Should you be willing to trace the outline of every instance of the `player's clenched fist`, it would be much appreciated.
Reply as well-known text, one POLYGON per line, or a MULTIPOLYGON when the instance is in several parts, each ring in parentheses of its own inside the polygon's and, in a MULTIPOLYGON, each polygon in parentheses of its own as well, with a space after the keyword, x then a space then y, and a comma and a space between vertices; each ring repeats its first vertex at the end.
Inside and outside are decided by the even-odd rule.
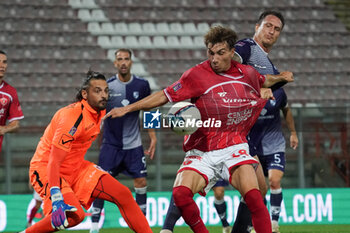
POLYGON ((285 81, 290 82, 294 82, 294 80, 293 73, 289 71, 284 71, 279 74, 284 77, 285 81))
POLYGON ((261 88, 260 91, 261 98, 266 99, 275 99, 273 95, 273 93, 271 89, 269 88, 261 88))

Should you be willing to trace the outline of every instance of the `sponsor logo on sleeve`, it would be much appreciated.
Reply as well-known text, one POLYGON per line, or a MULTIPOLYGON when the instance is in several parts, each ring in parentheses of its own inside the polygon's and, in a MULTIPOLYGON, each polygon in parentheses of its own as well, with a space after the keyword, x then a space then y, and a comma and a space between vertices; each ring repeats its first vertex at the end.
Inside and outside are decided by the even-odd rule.
POLYGON ((74 136, 75 132, 76 134, 77 128, 74 126, 70 129, 69 134, 72 136, 74 136))
POLYGON ((176 93, 179 89, 183 88, 182 87, 181 83, 177 83, 177 84, 173 86, 174 93, 175 91, 176 93))

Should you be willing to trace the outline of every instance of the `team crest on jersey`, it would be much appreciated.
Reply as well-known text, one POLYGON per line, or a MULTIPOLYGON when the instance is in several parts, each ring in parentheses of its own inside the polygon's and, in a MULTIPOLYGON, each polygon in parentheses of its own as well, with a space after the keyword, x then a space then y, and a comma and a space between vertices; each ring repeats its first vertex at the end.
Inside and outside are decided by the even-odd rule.
POLYGON ((139 92, 138 91, 134 91, 133 93, 133 97, 136 99, 140 98, 139 97, 139 92))
POLYGON ((124 98, 121 102, 122 105, 125 106, 126 106, 130 103, 129 100, 125 99, 124 98))
POLYGON ((276 100, 269 100, 270 104, 273 106, 277 105, 276 104, 276 100))
POLYGON ((8 99, 3 97, 3 98, 0 99, 1 104, 4 106, 8 103, 8 99))

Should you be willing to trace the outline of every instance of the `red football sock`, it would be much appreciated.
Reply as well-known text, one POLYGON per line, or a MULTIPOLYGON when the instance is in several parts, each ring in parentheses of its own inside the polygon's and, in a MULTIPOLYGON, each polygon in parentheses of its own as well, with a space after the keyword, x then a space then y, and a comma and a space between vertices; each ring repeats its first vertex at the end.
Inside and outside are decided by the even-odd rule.
POLYGON ((271 233, 272 231, 270 216, 268 211, 265 205, 264 204, 260 191, 257 189, 252 189, 245 194, 244 199, 250 211, 254 228, 257 233, 271 233))
POLYGON ((37 213, 38 210, 39 209, 35 207, 37 206, 34 206, 31 211, 29 216, 28 223, 31 223, 34 218, 36 213, 37 213))
MULTIPOLYGON (((82 222, 85 216, 85 213, 81 206, 79 202, 73 193, 67 193, 63 195, 64 201, 65 203, 76 207, 78 211, 72 212, 67 212, 66 214, 68 221, 69 224, 67 228, 72 227, 82 222)), ((53 232, 58 230, 53 229, 52 225, 51 224, 51 213, 50 213, 37 223, 26 229, 26 233, 40 233, 53 232)), ((46 203, 50 203, 52 202, 48 202, 46 203)))
POLYGON ((124 219, 128 225, 134 232, 141 233, 153 233, 148 223, 146 218, 142 212, 138 205, 134 199, 131 192, 128 188, 117 181, 116 179, 109 175, 105 175, 100 178, 98 183, 93 192, 92 197, 101 199, 109 201, 115 203, 118 207, 124 219))
POLYGON ((198 207, 194 201, 193 198, 193 194, 191 190, 187 187, 185 186, 180 186, 173 188, 173 196, 175 204, 181 212, 182 216, 185 221, 195 233, 209 233, 209 232, 206 228, 200 216, 200 213, 198 207))

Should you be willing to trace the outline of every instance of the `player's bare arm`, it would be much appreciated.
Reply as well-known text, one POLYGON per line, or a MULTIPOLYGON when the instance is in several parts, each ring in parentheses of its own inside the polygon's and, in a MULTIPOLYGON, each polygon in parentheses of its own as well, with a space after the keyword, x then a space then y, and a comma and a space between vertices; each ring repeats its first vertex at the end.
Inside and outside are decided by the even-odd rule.
POLYGON ((2 126, 0 126, 0 135, 4 135, 5 133, 14 132, 19 128, 20 124, 19 120, 13 120, 15 121, 11 121, 8 125, 2 126))
POLYGON ((124 107, 118 108, 114 108, 105 115, 103 119, 105 119, 109 117, 115 118, 117 117, 121 117, 130 112, 136 111, 140 110, 151 109, 155 107, 161 106, 167 103, 168 99, 162 90, 157 92, 149 96, 130 105, 128 105, 124 107))
POLYGON ((150 140, 149 146, 147 150, 146 149, 144 153, 150 157, 150 159, 153 159, 154 157, 155 152, 156 148, 157 138, 155 132, 155 130, 153 129, 148 129, 148 132, 150 140))
POLYGON ((293 73, 289 71, 284 71, 277 75, 267 74, 266 76, 266 80, 264 84, 263 83, 263 87, 270 87, 279 82, 293 82, 294 80, 293 73))
POLYGON ((298 144, 298 139, 295 127, 294 120, 292 113, 292 110, 288 106, 282 109, 284 117, 285 117, 288 129, 289 129, 291 135, 290 136, 290 147, 294 149, 294 150, 297 148, 298 144))

